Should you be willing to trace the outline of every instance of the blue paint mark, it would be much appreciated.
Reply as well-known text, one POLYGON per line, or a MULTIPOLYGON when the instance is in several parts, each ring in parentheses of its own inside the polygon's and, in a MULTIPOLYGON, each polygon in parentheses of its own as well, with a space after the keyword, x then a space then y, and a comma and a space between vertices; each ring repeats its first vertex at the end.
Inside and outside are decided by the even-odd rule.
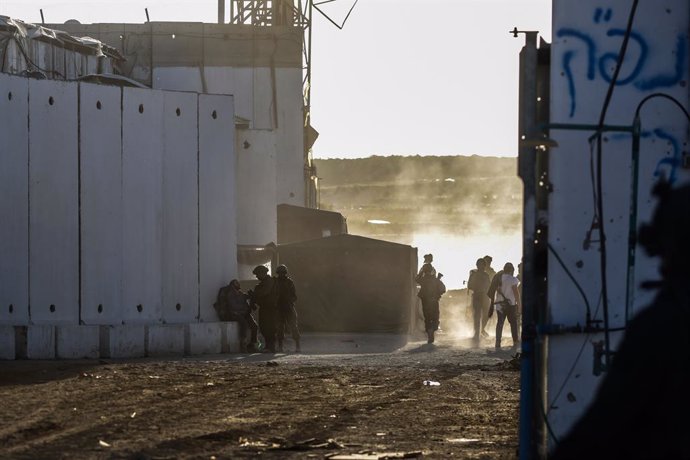
MULTIPOLYGON (((633 70, 627 78, 617 80, 616 85, 627 85, 638 77, 646 61, 648 52, 648 45, 642 36, 639 33, 632 31, 629 38, 637 42, 640 48, 640 54, 633 70)), ((618 53, 607 53, 602 55, 599 61, 599 71, 604 80, 609 83, 611 82, 612 76, 607 74, 607 61, 611 61, 615 64, 618 59, 618 53)), ((622 29, 612 29, 607 32, 607 35, 611 37, 616 36, 625 36, 626 31, 622 29)))
POLYGON ((595 77, 596 53, 596 46, 592 38, 585 34, 577 30, 568 28, 565 28, 558 31, 556 35, 560 38, 567 37, 573 37, 581 40, 587 45, 587 58, 588 62, 587 73, 587 78, 592 81, 595 77))
POLYGON ((594 15, 594 21, 595 23, 599 23, 600 22, 603 11, 601 8, 596 8, 594 15))
POLYGON ((613 12, 612 9, 608 8, 604 16, 604 20, 605 22, 609 22, 611 20, 613 12))
POLYGON ((662 129, 659 128, 654 130, 654 134, 661 139, 668 141, 673 146, 673 156, 670 158, 667 157, 660 160, 657 164, 654 173, 654 177, 659 177, 662 173, 662 166, 667 165, 670 167, 670 172, 668 178, 669 183, 673 185, 677 178, 677 170, 680 164, 680 159, 681 153, 679 144, 676 138, 662 129))
POLYGON ((570 99, 570 119, 574 116, 576 105, 575 83, 571 68, 570 63, 572 59, 576 54, 576 52, 571 50, 564 53, 563 58, 563 66, 566 76, 568 80, 568 88, 570 99))
POLYGON ((676 45, 674 73, 665 75, 661 74, 651 78, 637 82, 635 85, 638 89, 646 91, 662 88, 670 87, 680 82, 686 70, 687 41, 687 37, 682 34, 679 34, 676 45))

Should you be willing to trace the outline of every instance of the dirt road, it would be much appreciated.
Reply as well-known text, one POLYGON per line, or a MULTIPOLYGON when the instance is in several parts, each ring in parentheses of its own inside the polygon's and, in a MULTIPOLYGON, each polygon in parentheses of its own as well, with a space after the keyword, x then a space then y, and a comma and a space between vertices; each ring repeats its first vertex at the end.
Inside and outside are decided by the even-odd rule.
POLYGON ((400 337, 340 335, 304 337, 303 354, 220 355, 211 357, 164 360, 52 362, 20 361, 0 363, 0 458, 134 458, 138 459, 189 458, 388 458, 515 458, 517 446, 517 431, 519 374, 509 352, 491 353, 489 339, 479 348, 471 348, 469 341, 440 335, 433 346, 420 341, 402 345, 400 337), (439 382, 438 386, 423 385, 424 380, 439 382))

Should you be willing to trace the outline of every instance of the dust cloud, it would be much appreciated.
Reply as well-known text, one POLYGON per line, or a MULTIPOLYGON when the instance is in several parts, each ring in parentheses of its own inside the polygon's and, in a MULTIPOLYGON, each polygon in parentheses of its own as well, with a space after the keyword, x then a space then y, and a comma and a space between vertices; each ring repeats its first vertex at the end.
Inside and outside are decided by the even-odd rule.
POLYGON ((420 262, 424 254, 433 253, 435 268, 444 274, 444 283, 451 289, 462 289, 477 258, 490 254, 493 258, 492 267, 498 272, 507 261, 517 266, 521 259, 522 185, 516 174, 517 167, 516 158, 507 158, 468 156, 417 156, 413 157, 376 157, 348 160, 316 160, 319 177, 323 177, 321 192, 321 208, 340 212, 347 218, 349 233, 410 245, 417 247, 420 262))
MULTIPOLYGON (((466 156, 449 156, 375 157, 347 160, 342 159, 316 160, 318 174, 321 179, 320 208, 341 212, 347 219, 349 233, 418 247, 418 264, 422 263, 423 254, 431 253, 434 257, 434 265, 437 271, 444 274, 443 280, 448 290, 441 300, 441 329, 459 337, 466 337, 472 334, 472 321, 466 284, 470 270, 474 268, 477 259, 486 255, 493 256, 492 268, 498 272, 507 261, 517 266, 521 260, 522 242, 522 184, 517 175, 517 160, 513 158, 466 156)), ((494 330, 495 319, 485 329, 492 335, 494 330)))

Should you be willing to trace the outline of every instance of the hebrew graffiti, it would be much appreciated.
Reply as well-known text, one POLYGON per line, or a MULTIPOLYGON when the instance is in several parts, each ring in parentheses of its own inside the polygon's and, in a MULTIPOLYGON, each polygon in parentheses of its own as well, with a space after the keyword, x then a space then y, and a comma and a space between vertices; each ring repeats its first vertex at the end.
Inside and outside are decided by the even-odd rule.
MULTIPOLYGON (((593 33, 570 27, 562 27, 556 31, 556 37, 566 40, 569 47, 563 51, 561 62, 562 70, 568 81, 570 104, 569 117, 573 117, 577 110, 577 93, 578 87, 575 70, 578 63, 584 62, 586 66, 585 78, 591 82, 599 79, 610 84, 617 61, 620 45, 626 33, 624 29, 612 27, 605 31, 603 39, 601 33, 593 33)), ((619 86, 631 85, 639 91, 646 92, 687 84, 684 79, 687 70, 688 52, 688 38, 686 33, 677 34, 670 58, 663 68, 651 63, 649 49, 655 37, 647 37, 642 33, 633 29, 629 35, 630 43, 622 68, 627 72, 620 75, 616 83, 619 86)), ((613 10, 597 8, 593 16, 593 23, 601 25, 609 23, 613 16, 613 10)))

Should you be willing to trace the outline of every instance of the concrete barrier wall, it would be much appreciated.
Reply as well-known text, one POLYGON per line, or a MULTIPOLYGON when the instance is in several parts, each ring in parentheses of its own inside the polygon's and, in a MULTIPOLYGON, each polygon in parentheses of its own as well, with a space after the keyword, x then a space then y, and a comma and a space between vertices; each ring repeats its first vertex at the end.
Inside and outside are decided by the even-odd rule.
POLYGON ((275 200, 277 184, 276 177, 278 173, 276 166, 276 132, 271 130, 263 130, 243 129, 238 131, 238 137, 236 142, 237 160, 237 173, 238 215, 242 217, 238 222, 237 232, 239 245, 263 245, 277 241, 277 209, 275 200))
POLYGON ((235 130, 234 125, 234 102, 232 96, 221 96, 199 95, 199 222, 200 304, 199 317, 200 321, 217 321, 217 316, 213 306, 219 287, 228 283, 230 279, 237 277, 237 247, 236 190, 235 157, 233 149, 228 146, 234 145, 235 130))
MULTIPOLYGON (((88 326, 130 327, 217 321, 212 305, 218 288, 237 275, 236 169, 233 96, 216 96, 43 80, 0 75, 0 134, 3 140, 0 158, 0 304, 1 342, 24 344, 14 354, 30 357, 51 357, 58 349, 58 357, 93 356, 96 342, 119 353, 118 334, 102 335, 103 329, 88 326), (71 334, 69 327, 83 325, 85 333, 71 334), (24 326, 19 336, 13 326, 24 326)), ((126 333, 128 350, 145 350, 146 334, 126 333)), ((185 343, 170 345, 184 350, 185 343)))
POLYGON ((29 224, 28 207, 29 192, 28 181, 28 79, 20 79, 0 74, 0 137, 3 146, 0 153, 0 239, 0 323, 8 325, 28 323, 29 318, 29 253, 28 228, 29 224))
POLYGON ((163 92, 136 88, 124 88, 122 98, 122 114, 123 132, 122 136, 123 188, 123 239, 126 243, 123 248, 123 319, 127 322, 151 323, 162 319, 161 297, 162 289, 161 269, 162 265, 162 162, 163 140, 162 131, 163 92))
POLYGON ((163 282, 162 304, 163 322, 170 323, 189 322, 197 319, 199 302, 198 265, 199 254, 198 247, 198 149, 199 143, 197 127, 197 95, 193 93, 181 93, 165 92, 163 114, 163 192, 163 282))
POLYGON ((78 84, 52 80, 33 80, 29 80, 29 212, 30 314, 32 322, 38 324, 79 323, 79 247, 78 160, 78 84))
POLYGON ((122 286, 122 253, 123 247, 122 228, 122 161, 121 120, 121 92, 119 88, 83 83, 80 88, 80 113, 81 123, 80 140, 81 202, 81 318, 85 324, 121 324, 122 286))

